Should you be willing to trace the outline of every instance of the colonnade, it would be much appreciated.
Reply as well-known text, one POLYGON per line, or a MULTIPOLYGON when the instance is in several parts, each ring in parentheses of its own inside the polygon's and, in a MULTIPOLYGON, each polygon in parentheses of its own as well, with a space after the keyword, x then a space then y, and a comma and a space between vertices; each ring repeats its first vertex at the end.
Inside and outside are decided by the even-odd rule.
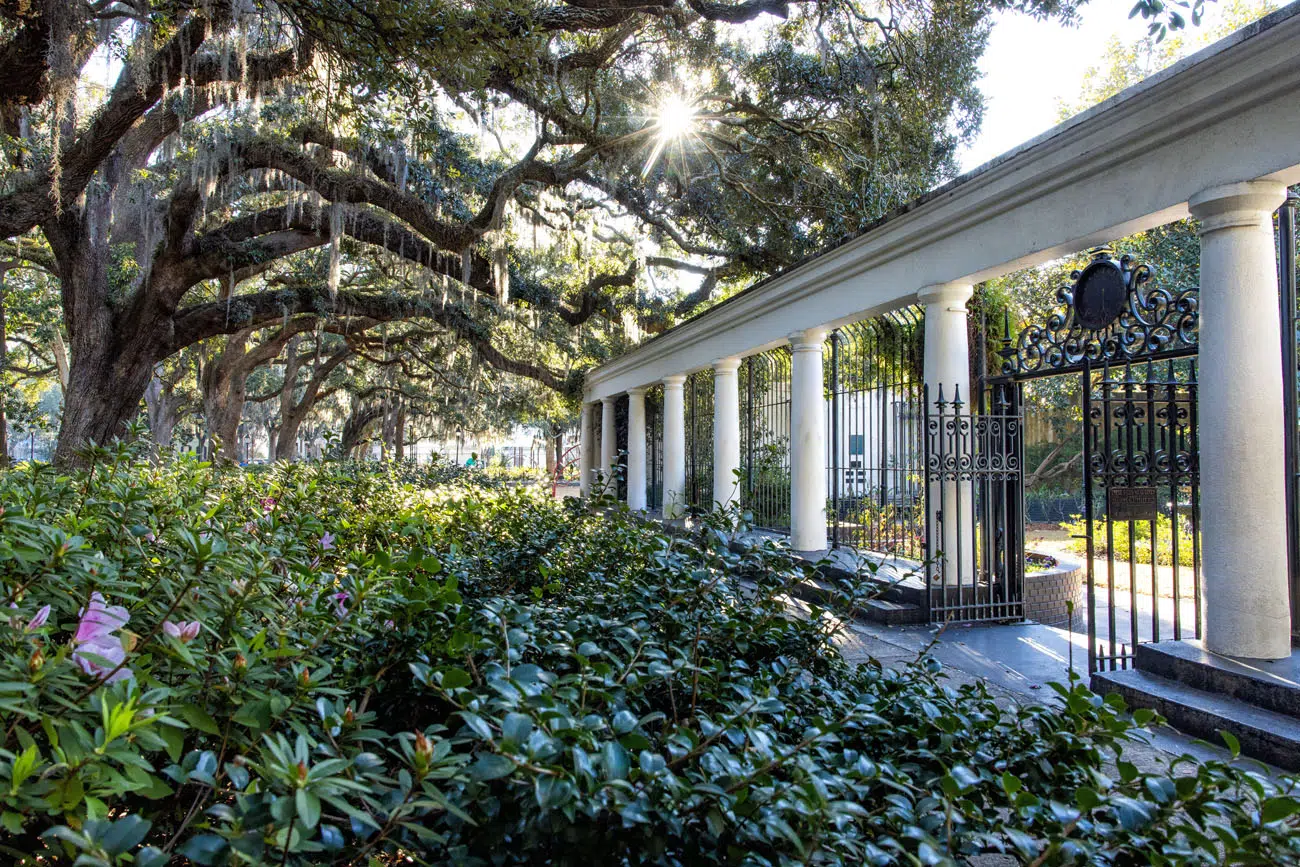
MULTIPOLYGON (((1205 639, 1211 652, 1273 660, 1290 655, 1290 611, 1286 559, 1283 386, 1272 214, 1285 201, 1285 185, 1272 181, 1249 181, 1210 188, 1191 198, 1187 207, 1200 222, 1201 250, 1199 432, 1202 511, 1205 639)), ((792 355, 790 464, 791 474, 791 545, 796 551, 813 552, 827 549, 827 457, 822 346, 833 323, 788 335, 792 355)), ((926 287, 897 299, 898 307, 917 300, 925 309, 924 378, 932 400, 940 390, 971 402, 968 310, 973 278, 926 287)), ((728 355, 713 362, 714 394, 713 443, 714 505, 724 507, 737 501, 740 454, 739 355, 728 355)), ((684 371, 663 377, 663 514, 668 519, 682 516, 686 501, 684 371)), ((973 568, 973 509, 955 485, 951 492, 930 491, 933 558, 961 559, 963 569, 973 568), (950 502, 949 515, 937 514, 936 501, 950 502)), ((593 462, 594 402, 583 405, 582 479, 584 493, 608 482, 615 457, 614 396, 601 397, 599 460, 593 462)), ((641 511, 646 506, 645 393, 651 382, 629 391, 628 506, 641 511)))

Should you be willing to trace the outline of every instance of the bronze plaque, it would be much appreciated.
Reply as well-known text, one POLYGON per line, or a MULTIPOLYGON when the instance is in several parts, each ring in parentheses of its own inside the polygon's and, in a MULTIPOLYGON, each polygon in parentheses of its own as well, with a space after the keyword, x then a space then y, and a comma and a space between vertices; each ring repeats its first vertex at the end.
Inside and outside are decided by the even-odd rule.
POLYGON ((1136 486, 1134 487, 1110 487, 1107 491, 1107 515, 1110 520, 1154 520, 1157 510, 1157 488, 1150 486, 1136 486))

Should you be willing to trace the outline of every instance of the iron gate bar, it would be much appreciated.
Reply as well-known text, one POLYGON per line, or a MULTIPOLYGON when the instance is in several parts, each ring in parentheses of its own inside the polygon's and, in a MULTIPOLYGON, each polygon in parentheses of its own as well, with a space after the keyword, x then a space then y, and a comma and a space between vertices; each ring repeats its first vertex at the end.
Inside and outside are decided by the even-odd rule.
POLYGON ((1297 397, 1300 381, 1297 354, 1297 342, 1300 338, 1300 302, 1297 297, 1296 228, 1296 210, 1300 197, 1295 191, 1290 191, 1287 200, 1278 213, 1278 252, 1282 343, 1285 427, 1286 497, 1291 616, 1293 643, 1300 638, 1300 420, 1297 397))

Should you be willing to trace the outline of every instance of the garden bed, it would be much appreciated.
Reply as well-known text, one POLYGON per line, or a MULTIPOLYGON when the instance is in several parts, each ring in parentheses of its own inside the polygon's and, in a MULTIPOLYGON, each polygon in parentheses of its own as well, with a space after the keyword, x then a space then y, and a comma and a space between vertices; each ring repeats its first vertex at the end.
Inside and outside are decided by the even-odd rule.
POLYGON ((1077 683, 1059 688, 1059 706, 1003 709, 979 684, 952 687, 927 656, 899 670, 845 664, 834 650, 835 619, 792 616, 786 600, 809 573, 773 542, 737 554, 710 523, 681 539, 666 536, 606 501, 598 511, 510 485, 487 488, 458 469, 319 464, 222 471, 194 462, 144 463, 127 449, 99 450, 89 471, 63 477, 44 467, 0 475, 0 583, 12 613, 0 629, 0 721, 8 734, 0 758, 0 850, 11 863, 78 864, 461 864, 953 864, 975 853, 1000 852, 1039 863, 1209 863, 1218 857, 1220 831, 1262 863, 1289 863, 1300 853, 1295 817, 1300 801, 1243 770, 1207 762, 1175 783, 1167 769, 1144 773, 1120 760, 1118 779, 1102 771, 1134 731, 1132 721, 1077 683))

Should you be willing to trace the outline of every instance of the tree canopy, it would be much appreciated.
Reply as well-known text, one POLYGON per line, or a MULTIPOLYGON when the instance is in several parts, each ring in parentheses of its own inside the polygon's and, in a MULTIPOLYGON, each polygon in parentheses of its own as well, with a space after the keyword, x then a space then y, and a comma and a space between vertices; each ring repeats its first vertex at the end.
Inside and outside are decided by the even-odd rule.
POLYGON ((993 12, 1007 8, 1068 21, 1076 12, 1074 0, 904 0, 878 5, 849 0, 708 2, 704 0, 490 0, 486 2, 303 0, 0 0, 0 121, 4 126, 0 256, 42 269, 55 280, 68 359, 59 458, 68 462, 86 441, 108 441, 136 414, 162 363, 191 347, 232 340, 281 349, 296 335, 331 333, 350 346, 386 323, 406 322, 441 346, 462 346, 473 363, 531 379, 571 400, 580 390, 579 370, 852 232, 955 173, 954 151, 979 125, 977 66, 993 12))

